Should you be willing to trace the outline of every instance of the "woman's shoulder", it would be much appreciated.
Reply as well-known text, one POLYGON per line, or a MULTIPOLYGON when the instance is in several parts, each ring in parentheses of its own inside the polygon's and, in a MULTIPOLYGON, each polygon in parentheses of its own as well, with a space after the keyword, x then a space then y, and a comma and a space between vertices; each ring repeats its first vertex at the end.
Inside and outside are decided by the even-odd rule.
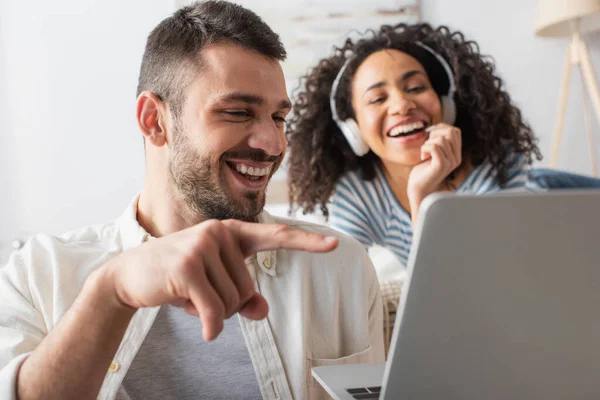
POLYGON ((381 187, 384 182, 385 178, 380 168, 376 167, 375 172, 373 179, 368 180, 364 179, 360 170, 356 169, 345 172, 338 180, 335 187, 335 191, 341 188, 350 188, 354 191, 361 189, 375 190, 381 187))
POLYGON ((478 194, 489 194, 501 191, 518 191, 531 192, 539 191, 539 186, 531 177, 531 166, 526 156, 520 153, 511 153, 506 161, 506 181, 502 186, 497 176, 496 170, 491 162, 485 161, 481 164, 475 167, 460 186, 458 192, 478 194))
POLYGON ((372 180, 365 180, 359 170, 353 170, 347 172, 339 179, 334 188, 331 199, 332 203, 356 200, 370 208, 374 207, 378 208, 382 207, 389 195, 387 192, 387 185, 378 169, 372 180))

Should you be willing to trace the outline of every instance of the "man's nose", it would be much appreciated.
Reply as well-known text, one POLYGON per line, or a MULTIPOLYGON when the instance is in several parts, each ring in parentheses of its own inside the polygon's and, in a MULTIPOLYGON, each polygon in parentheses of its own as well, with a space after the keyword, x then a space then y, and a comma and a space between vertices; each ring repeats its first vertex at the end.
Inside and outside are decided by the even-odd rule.
POLYGON ((270 118, 268 120, 264 120, 253 126, 253 131, 248 140, 249 147, 256 149, 262 150, 270 156, 277 156, 283 153, 288 145, 285 136, 283 127, 278 125, 278 124, 270 118))

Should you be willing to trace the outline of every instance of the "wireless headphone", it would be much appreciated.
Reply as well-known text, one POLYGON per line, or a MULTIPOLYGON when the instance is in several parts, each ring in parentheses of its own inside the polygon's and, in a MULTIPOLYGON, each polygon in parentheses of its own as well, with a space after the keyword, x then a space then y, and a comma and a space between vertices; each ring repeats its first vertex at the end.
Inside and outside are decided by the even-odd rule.
MULTIPOLYGON (((335 100, 335 96, 338 90, 339 84, 344 73, 353 58, 349 57, 344 64, 338 73, 332 85, 330 93, 330 107, 333 119, 343 134, 352 149, 357 156, 364 156, 370 149, 362 137, 357 123, 352 117, 342 121, 338 113, 335 100)), ((456 105, 454 99, 456 88, 452 71, 447 61, 443 57, 428 46, 420 42, 413 42, 415 44, 429 53, 439 62, 446 72, 449 85, 447 94, 440 96, 441 100, 443 122, 451 125, 455 123, 456 117, 456 105)))

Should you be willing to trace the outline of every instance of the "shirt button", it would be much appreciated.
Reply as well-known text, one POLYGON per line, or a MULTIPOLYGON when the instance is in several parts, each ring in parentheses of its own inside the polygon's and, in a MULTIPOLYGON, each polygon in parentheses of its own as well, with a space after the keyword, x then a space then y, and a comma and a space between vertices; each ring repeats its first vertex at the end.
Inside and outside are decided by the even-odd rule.
POLYGON ((145 235, 143 239, 143 242, 148 242, 149 238, 149 235, 145 235))
POLYGON ((120 365, 118 362, 114 361, 112 361, 110 366, 108 370, 111 373, 115 373, 120 370, 120 365))
POLYGON ((266 258, 263 262, 263 266, 268 269, 271 268, 271 264, 269 260, 267 259, 266 258))

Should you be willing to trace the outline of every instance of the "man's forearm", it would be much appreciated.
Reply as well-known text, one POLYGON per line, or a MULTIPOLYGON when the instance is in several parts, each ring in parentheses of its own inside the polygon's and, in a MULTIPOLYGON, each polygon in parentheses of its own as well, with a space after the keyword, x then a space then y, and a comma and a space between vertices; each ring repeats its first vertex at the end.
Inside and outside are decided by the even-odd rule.
POLYGON ((55 328, 48 335, 22 365, 17 380, 17 391, 19 400, 42 399, 96 398, 113 357, 136 310, 124 306, 112 295, 110 283, 104 271, 97 271, 89 277, 77 299, 55 328))

